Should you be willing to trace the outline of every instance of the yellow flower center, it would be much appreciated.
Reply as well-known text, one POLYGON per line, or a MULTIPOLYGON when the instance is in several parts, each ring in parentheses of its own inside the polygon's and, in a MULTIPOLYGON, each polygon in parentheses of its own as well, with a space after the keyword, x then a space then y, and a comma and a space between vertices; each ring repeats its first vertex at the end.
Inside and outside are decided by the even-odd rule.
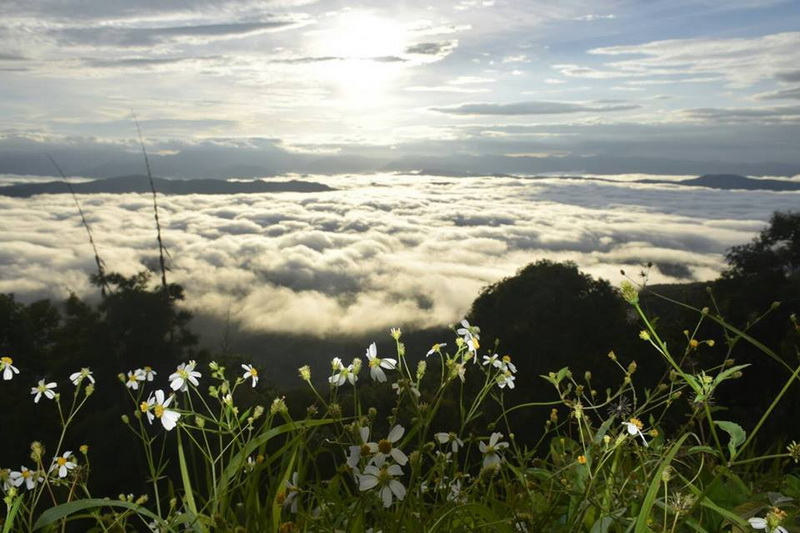
POLYGON ((641 430, 643 427, 643 423, 637 418, 631 418, 629 421, 630 424, 634 425, 637 429, 641 430))
POLYGON ((370 452, 370 447, 366 444, 362 444, 360 449, 361 455, 367 456, 370 452))
POLYGON ((21 476, 26 479, 31 477, 31 471, 27 470, 25 470, 21 472, 21 476))
POLYGON ((164 413, 165 410, 163 406, 159 404, 154 407, 154 413, 157 418, 161 418, 164 413))
POLYGON ((0 357, 0 361, 6 365, 12 365, 13 363, 13 362, 12 358, 5 356, 1 358, 0 357))
POLYGON ((146 402, 141 402, 139 407, 141 412, 144 413, 148 412, 150 407, 148 403, 146 402))
POLYGON ((587 460, 585 456, 584 455, 580 455, 579 457, 578 455, 577 462, 580 464, 586 464, 587 460))
POLYGON ((502 361, 506 363, 512 362, 511 361, 511 357, 510 355, 506 355, 502 357, 502 361))
POLYGON ((388 454, 391 452, 392 448, 392 443, 389 441, 385 439, 381 439, 378 443, 378 448, 380 452, 384 454, 388 454))
POLYGON ((147 373, 148 373, 152 372, 152 368, 149 366, 145 366, 144 368, 144 372, 147 373))
POLYGON ((375 357, 375 358, 369 360, 369 364, 370 368, 374 368, 380 366, 381 361, 379 358, 375 357))
POLYGON ((61 466, 65 466, 67 462, 67 459, 63 457, 58 457, 56 461, 58 466, 61 467, 61 466))
POLYGON ((256 377, 258 376, 258 372, 257 369, 253 368, 250 368, 249 371, 248 371, 251 376, 256 377))

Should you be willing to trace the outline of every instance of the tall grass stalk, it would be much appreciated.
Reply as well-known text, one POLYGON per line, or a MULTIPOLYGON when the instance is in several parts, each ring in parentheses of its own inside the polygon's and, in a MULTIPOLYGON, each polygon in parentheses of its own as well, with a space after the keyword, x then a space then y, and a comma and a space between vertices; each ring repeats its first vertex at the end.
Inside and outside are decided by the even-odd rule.
POLYGON ((98 279, 101 289, 101 296, 105 297, 110 289, 105 273, 105 264, 100 257, 96 244, 94 240, 91 228, 86 218, 81 205, 77 197, 71 184, 58 164, 50 154, 46 154, 48 158, 58 172, 68 189, 78 211, 81 219, 82 224, 87 233, 89 241, 93 251, 98 273, 98 279))

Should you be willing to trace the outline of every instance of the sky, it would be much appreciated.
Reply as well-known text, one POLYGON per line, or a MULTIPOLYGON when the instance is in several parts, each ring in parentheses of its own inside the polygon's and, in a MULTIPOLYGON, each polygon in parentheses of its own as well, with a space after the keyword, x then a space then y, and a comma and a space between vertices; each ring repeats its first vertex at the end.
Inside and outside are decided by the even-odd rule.
MULTIPOLYGON (((638 178, 683 179, 713 172, 800 180, 800 2, 775 0, 593 1, 496 0, 357 2, 298 0, 2 0, 0 14, 0 186, 19 181, 50 180, 56 173, 49 154, 72 180, 145 173, 137 121, 154 175, 175 178, 281 177, 326 183, 333 191, 252 195, 159 197, 164 240, 171 257, 170 278, 186 287, 188 308, 220 328, 229 320, 244 332, 317 335, 362 335, 396 326, 430 327, 459 321, 482 289, 536 260, 574 261, 583 271, 619 284, 621 268, 633 273, 652 260, 651 282, 711 281, 725 269, 725 251, 754 238, 776 210, 798 209, 800 193, 694 189, 668 183, 634 183, 638 178), (555 175, 593 176, 604 180, 564 179, 555 175)), ((44 297, 98 297, 87 276, 95 270, 93 254, 71 197, 42 195, 24 199, 0 197, 0 291, 28 301, 44 297)), ((152 198, 133 194, 80 196, 106 269, 129 274, 157 265, 152 198)))
POLYGON ((157 175, 189 178, 274 175, 289 172, 328 173, 439 169, 452 172, 698 174, 720 172, 789 177, 800 173, 800 4, 792 0, 585 0, 458 0, 454 2, 301 0, 105 0, 3 0, 0 13, 0 173, 53 175, 46 153, 52 154, 69 175, 99 177, 143 172, 133 116, 137 116, 157 175))

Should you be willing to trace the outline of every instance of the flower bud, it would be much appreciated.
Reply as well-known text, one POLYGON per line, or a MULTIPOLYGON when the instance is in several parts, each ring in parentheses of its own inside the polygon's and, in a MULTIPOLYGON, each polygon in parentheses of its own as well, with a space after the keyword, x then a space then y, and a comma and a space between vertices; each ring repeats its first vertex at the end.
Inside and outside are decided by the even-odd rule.
MULTIPOLYGON (((288 412, 288 408, 285 402, 285 397, 279 397, 275 398, 270 406, 270 414, 275 415, 279 413, 284 414, 288 412)), ((262 410, 263 413, 263 407, 262 410)))
POLYGON ((31 454, 30 456, 33 461, 38 464, 41 460, 45 453, 45 448, 40 441, 33 441, 30 446, 31 450, 31 454))
POLYGON ((637 305, 639 302, 639 296, 638 291, 630 281, 624 280, 621 285, 621 290, 623 298, 625 301, 632 305, 637 305))
POLYGON ((420 360, 418 363, 416 375, 418 381, 422 379, 422 378, 425 374, 427 366, 427 364, 425 360, 420 360))

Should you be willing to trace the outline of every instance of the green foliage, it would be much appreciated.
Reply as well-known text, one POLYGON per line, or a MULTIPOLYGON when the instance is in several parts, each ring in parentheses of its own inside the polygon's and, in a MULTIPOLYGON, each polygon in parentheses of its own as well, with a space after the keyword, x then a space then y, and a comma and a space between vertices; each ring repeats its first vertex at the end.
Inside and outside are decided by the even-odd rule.
MULTIPOLYGON (((636 364, 622 364, 612 352, 606 363, 617 370, 617 385, 598 393, 597 377, 575 374, 567 365, 540 375, 551 391, 548 402, 507 405, 507 395, 524 376, 511 360, 481 348, 482 330, 465 321, 457 328, 451 350, 435 345, 421 366, 410 363, 399 330, 391 330, 397 351, 389 358, 370 346, 364 360, 332 361, 327 392, 315 388, 309 367, 299 371, 311 394, 303 414, 296 419, 281 395, 267 404, 248 404, 260 373, 244 363, 233 373, 214 361, 203 367, 191 360, 149 382, 143 367, 119 384, 130 399, 122 425, 140 444, 147 471, 147 490, 110 499, 95 498, 87 482, 95 446, 74 453, 63 448, 95 390, 87 369, 72 387, 59 381, 56 396, 40 400, 57 411, 59 432, 46 454, 40 444, 33 447, 34 466, 25 474, 10 468, 0 473, 7 505, 3 532, 79 528, 84 531, 260 531, 519 531, 658 532, 746 530, 753 524, 790 524, 796 517, 800 484, 795 467, 800 448, 795 442, 760 456, 751 445, 774 410, 767 409, 758 423, 747 430, 738 422, 716 418, 723 406, 713 402, 718 389, 745 378, 752 368, 727 362, 691 362, 697 350, 712 343, 687 335, 685 347, 668 348, 660 329, 644 312, 637 297, 626 299, 644 324, 636 341, 662 360, 662 372, 654 383, 641 384, 636 364), (524 443, 513 426, 510 414, 546 405, 550 411, 541 423, 545 436, 537 443, 524 443), (455 397, 455 406, 443 420, 440 415, 455 397), (482 426, 489 411, 498 414, 482 426)), ((707 310, 695 309, 698 327, 709 320, 730 335, 740 331, 707 310)), ((777 405, 800 376, 798 364, 773 392, 772 405, 777 405)), ((769 351, 748 334, 741 341, 769 351)), ((2 386, 14 383, 28 372, 25 367, 2 386)))
POLYGON ((782 278, 796 276, 800 273, 800 212, 775 212, 770 219, 770 225, 766 228, 754 239, 752 243, 735 246, 729 251, 726 257, 731 268, 726 272, 726 277, 733 278, 750 278, 754 277, 765 278, 782 278))

